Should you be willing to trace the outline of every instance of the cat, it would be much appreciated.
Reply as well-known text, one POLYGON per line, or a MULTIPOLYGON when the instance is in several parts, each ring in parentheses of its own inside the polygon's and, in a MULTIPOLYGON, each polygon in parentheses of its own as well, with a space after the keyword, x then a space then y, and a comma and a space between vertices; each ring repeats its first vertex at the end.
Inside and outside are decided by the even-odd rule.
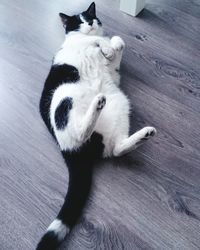
POLYGON ((61 13, 59 14, 65 30, 65 40, 59 51, 55 56, 48 76, 45 83, 40 102, 40 113, 48 129, 58 143, 69 171, 69 182, 68 191, 63 205, 57 217, 50 225, 37 246, 37 250, 46 249, 56 249, 77 222, 80 217, 90 191, 92 177, 93 165, 97 159, 115 156, 117 157, 127 153, 136 148, 157 133, 154 127, 145 127, 129 137, 129 122, 130 104, 126 95, 119 89, 120 79, 119 69, 123 51, 125 46, 124 42, 119 36, 115 36, 110 39, 103 36, 102 23, 96 16, 96 10, 94 1, 87 10, 78 15, 71 16, 61 13))

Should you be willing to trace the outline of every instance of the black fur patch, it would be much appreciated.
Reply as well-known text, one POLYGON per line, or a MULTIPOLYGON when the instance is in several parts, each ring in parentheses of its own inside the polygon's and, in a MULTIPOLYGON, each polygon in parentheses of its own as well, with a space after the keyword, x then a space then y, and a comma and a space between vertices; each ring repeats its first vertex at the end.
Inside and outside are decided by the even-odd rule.
POLYGON ((66 98, 62 100, 56 109, 55 114, 55 121, 57 129, 62 130, 65 128, 68 122, 69 112, 72 108, 73 104, 72 98, 70 97, 66 97, 66 98))
POLYGON ((71 17, 68 17, 66 23, 65 30, 66 34, 71 31, 76 31, 80 29, 81 22, 82 24, 83 22, 81 20, 79 15, 75 15, 71 17))
POLYGON ((80 148, 73 151, 62 151, 63 156, 68 167, 69 173, 69 183, 68 192, 66 196, 65 201, 59 213, 58 218, 69 227, 73 227, 82 214, 82 211, 88 198, 90 191, 92 179, 93 167, 94 163, 101 158, 104 148, 103 140, 103 136, 95 132, 94 132, 89 140, 83 144, 80 148))
POLYGON ((92 25, 93 24, 93 20, 97 20, 97 24, 101 26, 102 26, 102 24, 100 20, 95 16, 95 17, 88 15, 88 13, 87 12, 83 12, 82 15, 84 17, 85 21, 87 21, 89 25, 92 25))
POLYGON ((61 65, 52 65, 48 76, 46 80, 40 101, 40 112, 43 119, 47 127, 54 137, 54 133, 52 127, 50 123, 49 114, 50 110, 50 106, 52 98, 52 96, 56 88, 60 85, 64 83, 76 83, 80 78, 78 70, 73 66, 65 64, 61 65))
POLYGON ((52 231, 48 231, 41 239, 37 246, 36 250, 53 250, 57 249, 57 248, 60 243, 56 234, 52 231))
POLYGON ((102 25, 102 24, 98 18, 96 16, 96 10, 95 3, 93 2, 86 11, 82 12, 82 15, 86 21, 87 21, 89 25, 92 25, 93 24, 93 20, 96 19, 98 24, 98 25, 102 25))
POLYGON ((59 65, 55 64, 53 64, 48 77, 51 78, 51 82, 55 84, 57 83, 57 84, 65 82, 69 83, 73 83, 77 82, 80 78, 78 70, 73 66, 66 64, 59 65))

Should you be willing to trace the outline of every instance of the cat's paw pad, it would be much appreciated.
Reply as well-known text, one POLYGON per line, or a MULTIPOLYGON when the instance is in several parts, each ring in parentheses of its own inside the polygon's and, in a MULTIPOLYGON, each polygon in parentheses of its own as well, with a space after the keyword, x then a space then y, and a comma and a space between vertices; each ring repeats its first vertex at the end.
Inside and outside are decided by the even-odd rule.
POLYGON ((114 50, 121 51, 125 46, 125 44, 121 37, 117 36, 113 36, 111 40, 111 45, 114 50))
POLYGON ((97 97, 97 110, 99 110, 103 109, 104 105, 105 107, 106 102, 106 98, 103 94, 99 94, 97 97))
POLYGON ((111 47, 107 46, 105 46, 101 47, 101 49, 102 53, 106 59, 110 60, 110 61, 114 59, 115 54, 113 49, 111 47))
POLYGON ((144 130, 145 133, 143 138, 141 139, 147 140, 152 137, 156 134, 156 129, 153 127, 146 127, 144 128, 145 132, 144 130))

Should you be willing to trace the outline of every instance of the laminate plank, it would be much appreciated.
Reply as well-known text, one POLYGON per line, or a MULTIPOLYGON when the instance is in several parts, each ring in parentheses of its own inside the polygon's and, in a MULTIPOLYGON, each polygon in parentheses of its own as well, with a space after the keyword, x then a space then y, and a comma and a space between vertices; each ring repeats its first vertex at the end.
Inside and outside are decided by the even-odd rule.
POLYGON ((200 36, 199 33, 200 28, 199 27, 199 21, 200 13, 198 18, 194 17, 191 16, 191 15, 184 12, 175 8, 165 5, 157 4, 153 3, 155 4, 147 4, 147 10, 154 14, 158 18, 164 22, 169 26, 171 26, 171 30, 177 33, 180 33, 183 37, 187 37, 188 38, 198 46, 199 44, 198 40, 200 36))
MULTIPOLYGON (((199 0, 181 0, 183 1, 175 0, 167 0, 169 1, 163 0, 159 0, 159 4, 167 5, 179 10, 180 10, 185 13, 189 14, 191 16, 199 18, 200 16, 199 7, 200 9, 200 4, 199 0)), ((148 0, 148 3, 154 3, 155 5, 155 1, 153 0, 148 0)))

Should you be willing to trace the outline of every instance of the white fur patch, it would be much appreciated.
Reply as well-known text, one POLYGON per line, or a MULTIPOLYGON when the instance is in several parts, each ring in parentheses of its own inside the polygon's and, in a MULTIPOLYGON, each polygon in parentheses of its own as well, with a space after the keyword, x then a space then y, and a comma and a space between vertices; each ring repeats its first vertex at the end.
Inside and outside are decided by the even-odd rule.
POLYGON ((50 225, 47 230, 48 231, 53 231, 57 236, 59 241, 62 241, 66 235, 68 232, 69 234, 69 228, 65 225, 63 224, 61 220, 57 219, 55 219, 50 225))

